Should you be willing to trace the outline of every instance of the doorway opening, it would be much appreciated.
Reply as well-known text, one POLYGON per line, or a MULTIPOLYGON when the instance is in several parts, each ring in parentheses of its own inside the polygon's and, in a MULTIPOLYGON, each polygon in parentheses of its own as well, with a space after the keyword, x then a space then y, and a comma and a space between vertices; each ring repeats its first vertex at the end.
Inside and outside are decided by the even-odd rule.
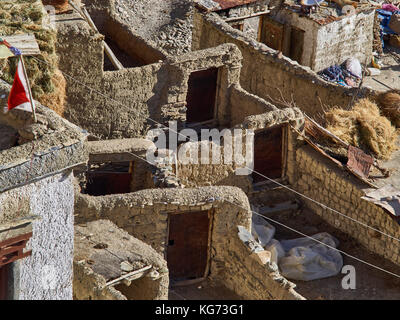
POLYGON ((217 89, 218 73, 218 68, 213 68, 204 70, 191 73, 188 83, 188 89, 186 101, 187 105, 186 122, 188 124, 202 123, 213 120, 215 115, 215 110, 217 89))
POLYGON ((87 180, 85 191, 84 193, 94 196, 99 196, 112 194, 131 193, 131 186, 133 166, 132 162, 122 162, 120 163, 107 163, 94 165, 93 163, 86 174, 87 180))

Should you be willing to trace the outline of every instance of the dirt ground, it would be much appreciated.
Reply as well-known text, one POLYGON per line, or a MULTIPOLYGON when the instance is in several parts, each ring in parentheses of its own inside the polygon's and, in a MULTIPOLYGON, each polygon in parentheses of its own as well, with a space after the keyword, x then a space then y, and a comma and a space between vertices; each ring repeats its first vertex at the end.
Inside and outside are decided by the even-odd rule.
MULTIPOLYGON (((342 288, 341 282, 345 274, 340 273, 336 276, 319 280, 309 281, 292 281, 298 286, 294 289, 307 299, 328 300, 358 300, 365 299, 367 300, 400 299, 400 279, 394 276, 383 272, 347 256, 343 256, 344 265, 354 265, 356 272, 356 289, 352 290, 350 289, 346 290, 342 288)), ((270 215, 271 218, 303 233, 309 235, 313 235, 320 232, 327 232, 337 238, 340 242, 338 249, 350 254, 371 264, 376 265, 393 273, 400 275, 400 267, 369 251, 353 239, 339 230, 329 225, 325 222, 317 215, 305 209, 294 213, 275 213, 270 215)), ((275 238, 279 240, 298 238, 302 236, 284 227, 272 223, 276 228, 275 238)))
POLYGON ((208 280, 203 280, 205 281, 199 283, 186 286, 178 286, 170 288, 169 293, 169 300, 243 300, 242 298, 230 290, 226 288, 223 284, 218 283, 214 283, 208 280))

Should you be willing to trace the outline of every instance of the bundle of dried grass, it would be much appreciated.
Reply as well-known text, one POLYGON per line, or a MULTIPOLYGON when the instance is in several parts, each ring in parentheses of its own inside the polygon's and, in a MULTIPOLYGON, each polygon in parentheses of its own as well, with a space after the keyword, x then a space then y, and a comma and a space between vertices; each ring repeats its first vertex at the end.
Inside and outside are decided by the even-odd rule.
POLYGON ((367 99, 362 99, 355 104, 352 110, 347 111, 339 108, 335 108, 326 113, 327 129, 346 142, 362 149, 365 151, 373 153, 377 158, 388 159, 393 152, 397 149, 396 143, 397 139, 397 134, 396 130, 388 119, 380 114, 379 106, 367 99))
POLYGON ((383 115, 385 115, 398 129, 400 126, 400 90, 391 90, 384 93, 382 93, 378 96, 377 101, 383 115))
MULTIPOLYGON (((26 66, 31 85, 34 98, 52 109, 62 111, 65 92, 65 81, 60 80, 60 74, 58 70, 58 58, 55 51, 56 37, 56 32, 44 24, 45 14, 41 0, 2 0, 0 3, 0 37, 5 36, 28 33, 34 34, 42 54, 36 57, 46 62, 45 64, 30 57, 25 57, 26 66), (48 99, 56 97, 56 103, 48 99)), ((10 58, 8 59, 0 59, 0 77, 7 82, 12 84, 17 64, 17 58, 10 58)))

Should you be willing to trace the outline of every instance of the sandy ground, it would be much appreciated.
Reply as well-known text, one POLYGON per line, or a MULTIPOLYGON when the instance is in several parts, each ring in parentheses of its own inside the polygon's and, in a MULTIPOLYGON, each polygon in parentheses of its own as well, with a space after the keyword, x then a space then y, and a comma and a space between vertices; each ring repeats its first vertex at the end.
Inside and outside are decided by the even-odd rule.
MULTIPOLYGON (((369 300, 392 299, 400 299, 400 278, 390 275, 358 261, 343 255, 344 265, 354 265, 356 272, 356 290, 344 290, 341 285, 342 280, 345 275, 340 273, 336 276, 319 280, 309 281, 292 281, 298 286, 294 289, 307 299, 330 300, 348 300, 365 299, 369 300)), ((321 232, 327 232, 336 237, 340 242, 338 249, 342 250, 358 258, 400 275, 400 267, 377 255, 370 252, 349 236, 325 223, 320 217, 308 210, 303 210, 296 213, 276 213, 270 216, 273 219, 308 235, 312 235, 321 232)), ((279 240, 298 238, 302 236, 279 225, 275 225, 276 229, 275 238, 279 240)))
POLYGON ((382 64, 381 73, 375 76, 366 76, 364 80, 363 85, 379 91, 386 91, 391 89, 400 89, 400 49, 388 46, 386 50, 385 48, 384 54, 381 59, 382 64))

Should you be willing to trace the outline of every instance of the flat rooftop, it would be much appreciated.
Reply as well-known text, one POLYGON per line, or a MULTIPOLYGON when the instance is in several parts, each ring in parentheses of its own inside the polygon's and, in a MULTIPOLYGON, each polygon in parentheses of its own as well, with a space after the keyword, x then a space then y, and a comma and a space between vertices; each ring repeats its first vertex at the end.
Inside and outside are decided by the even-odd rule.
MULTIPOLYGON (((295 0, 285 0, 283 3, 283 8, 296 13, 314 21, 321 25, 325 25, 342 19, 348 16, 342 13, 342 9, 339 5, 334 2, 323 1, 316 7, 316 11, 312 11, 308 14, 301 13, 301 5, 295 0)), ((372 10, 374 7, 367 3, 357 3, 356 13, 372 10)))

